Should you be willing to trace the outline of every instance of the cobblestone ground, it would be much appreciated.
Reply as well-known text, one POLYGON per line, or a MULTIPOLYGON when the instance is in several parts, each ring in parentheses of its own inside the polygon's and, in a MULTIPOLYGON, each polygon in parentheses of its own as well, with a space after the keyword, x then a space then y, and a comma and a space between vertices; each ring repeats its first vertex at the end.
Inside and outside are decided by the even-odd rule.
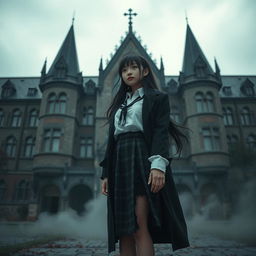
MULTIPOLYGON (((218 239, 213 237, 207 237, 196 237, 190 240, 191 247, 182 249, 172 252, 171 245, 169 244, 155 245, 155 256, 181 256, 185 255, 192 256, 256 256, 256 247, 250 247, 244 244, 240 244, 236 242, 232 241, 218 239)), ((16 256, 30 256, 34 255, 57 256, 107 256, 107 246, 106 241, 98 240, 67 239, 61 240, 49 243, 33 248, 25 249, 18 252, 13 255, 16 256)), ((111 254, 111 256, 115 256, 119 254, 116 252, 111 254)))

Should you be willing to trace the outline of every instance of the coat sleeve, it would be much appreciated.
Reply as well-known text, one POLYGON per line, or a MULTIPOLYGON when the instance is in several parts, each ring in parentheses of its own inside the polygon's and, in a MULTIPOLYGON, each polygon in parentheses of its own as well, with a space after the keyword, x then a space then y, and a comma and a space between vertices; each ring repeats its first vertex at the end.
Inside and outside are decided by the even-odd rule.
POLYGON ((162 93, 157 96, 157 98, 155 104, 155 112, 154 110, 155 115, 153 119, 152 135, 152 139, 150 155, 159 155, 167 159, 169 159, 169 146, 170 148, 169 139, 169 133, 168 128, 170 120, 170 109, 168 95, 163 93, 162 93))

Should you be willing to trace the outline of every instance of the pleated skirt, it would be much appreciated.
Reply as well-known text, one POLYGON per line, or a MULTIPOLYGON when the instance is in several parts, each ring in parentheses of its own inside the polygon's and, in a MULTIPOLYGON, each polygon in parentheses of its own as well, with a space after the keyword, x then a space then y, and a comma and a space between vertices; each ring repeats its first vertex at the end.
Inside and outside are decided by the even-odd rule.
POLYGON ((146 195, 149 205, 149 215, 153 217, 153 224, 160 227, 160 215, 159 208, 157 205, 158 201, 157 194, 150 191, 150 185, 147 184, 150 172, 150 163, 148 159, 149 156, 143 132, 126 132, 118 135, 116 139, 116 145, 113 156, 114 164, 113 168, 115 180, 114 181, 114 211, 115 233, 118 239, 120 236, 133 234, 139 228, 137 223, 135 211, 136 201, 136 197, 140 195, 146 195))

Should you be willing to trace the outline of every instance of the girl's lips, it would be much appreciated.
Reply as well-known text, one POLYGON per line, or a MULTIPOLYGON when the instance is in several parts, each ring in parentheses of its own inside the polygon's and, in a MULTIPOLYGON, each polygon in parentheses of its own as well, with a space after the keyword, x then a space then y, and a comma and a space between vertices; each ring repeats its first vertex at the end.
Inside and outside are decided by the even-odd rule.
POLYGON ((129 81, 133 79, 133 77, 129 77, 127 80, 129 81))

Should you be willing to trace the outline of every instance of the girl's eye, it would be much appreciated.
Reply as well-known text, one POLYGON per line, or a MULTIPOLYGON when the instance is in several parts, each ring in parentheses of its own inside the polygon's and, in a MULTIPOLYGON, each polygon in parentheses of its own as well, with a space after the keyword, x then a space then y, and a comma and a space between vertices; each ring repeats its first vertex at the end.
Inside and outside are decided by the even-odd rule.
POLYGON ((137 65, 133 65, 132 68, 135 69, 139 67, 137 65))
POLYGON ((126 72, 126 70, 128 69, 124 68, 123 67, 122 72, 126 72))

